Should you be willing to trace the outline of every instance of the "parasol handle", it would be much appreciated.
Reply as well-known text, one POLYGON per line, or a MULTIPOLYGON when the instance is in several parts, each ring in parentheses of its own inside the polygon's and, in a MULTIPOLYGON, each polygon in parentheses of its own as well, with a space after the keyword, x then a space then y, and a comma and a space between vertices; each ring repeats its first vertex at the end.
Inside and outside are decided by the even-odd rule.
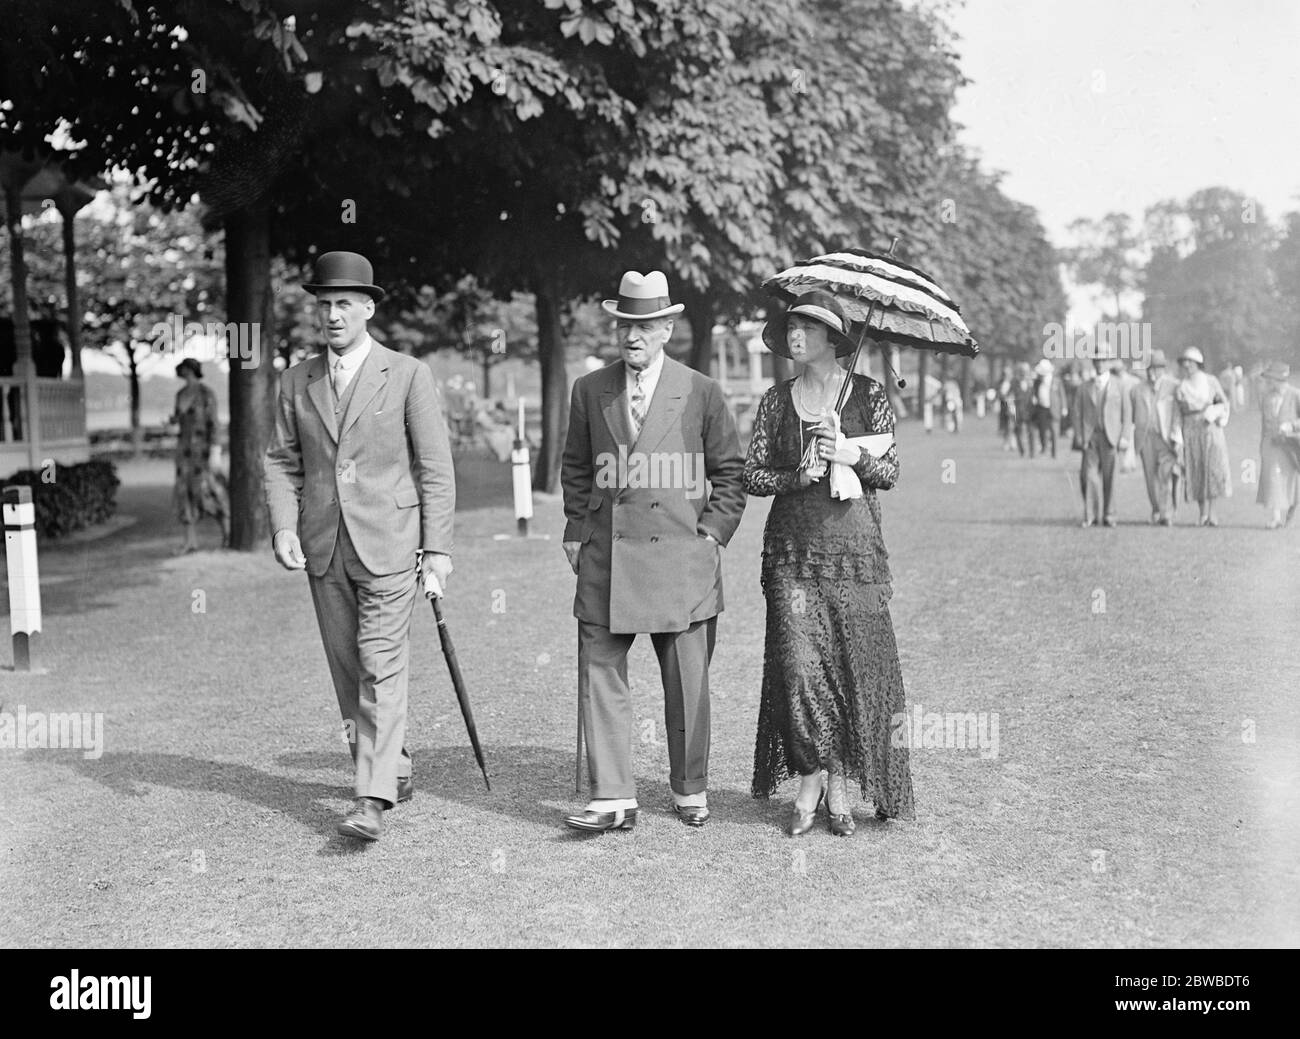
MULTIPOLYGON (((872 300, 865 320, 844 381, 840 389, 835 407, 837 413, 841 412, 846 401, 851 383, 851 377, 856 369, 870 323, 877 305, 877 300, 872 300)), ((882 350, 882 357, 885 366, 893 374, 898 388, 902 389, 906 387, 906 382, 897 375, 882 350)), ((892 258, 901 236, 893 235, 887 257, 892 258)))

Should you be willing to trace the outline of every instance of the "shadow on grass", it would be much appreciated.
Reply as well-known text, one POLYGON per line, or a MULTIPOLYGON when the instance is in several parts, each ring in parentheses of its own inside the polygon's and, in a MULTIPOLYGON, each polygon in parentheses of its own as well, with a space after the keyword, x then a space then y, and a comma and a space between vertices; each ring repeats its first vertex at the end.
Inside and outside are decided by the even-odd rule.
MULTIPOLYGON (((417 798, 430 795, 475 810, 515 818, 532 825, 555 825, 557 841, 582 840, 600 836, 564 828, 563 815, 582 810, 590 798, 588 789, 574 793, 574 755, 538 744, 485 745, 484 754, 493 788, 489 792, 469 746, 416 746, 411 749, 417 798)), ((776 798, 769 803, 751 797, 748 792, 723 788, 709 791, 709 805, 713 822, 783 829, 788 819, 789 805, 776 798)), ((637 776, 638 799, 642 816, 658 814, 673 822, 671 787, 663 778, 637 776)), ((276 757, 276 764, 286 767, 318 770, 348 766, 346 756, 326 751, 289 752, 276 757)))
POLYGON ((371 845, 340 836, 335 830, 337 817, 320 803, 325 800, 351 799, 351 788, 336 784, 305 781, 267 773, 246 765, 164 753, 108 752, 96 761, 79 758, 61 760, 84 776, 125 797, 142 797, 149 793, 142 785, 220 794, 290 818, 329 841, 319 852, 324 855, 355 854, 371 845))

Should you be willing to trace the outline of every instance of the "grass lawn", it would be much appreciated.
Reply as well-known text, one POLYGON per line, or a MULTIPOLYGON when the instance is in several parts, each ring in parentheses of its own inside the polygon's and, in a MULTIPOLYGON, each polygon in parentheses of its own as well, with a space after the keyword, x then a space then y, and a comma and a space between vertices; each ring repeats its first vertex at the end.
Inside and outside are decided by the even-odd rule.
POLYGON ((535 528, 551 540, 493 540, 514 530, 507 467, 469 460, 462 465, 456 567, 446 608, 494 780, 489 794, 475 768, 427 606, 415 616, 409 742, 416 762, 416 799, 388 814, 388 835, 369 847, 335 836, 333 824, 350 803, 350 767, 304 575, 282 572, 271 559, 212 551, 174 559, 167 464, 125 465, 119 508, 138 522, 102 539, 42 551, 44 675, 0 674, 4 710, 104 712, 106 751, 94 760, 75 750, 0 750, 0 944, 8 946, 796 946, 1278 946, 1300 942, 1300 666, 1293 648, 1300 623, 1300 529, 1269 533, 1239 464, 1254 455, 1259 415, 1246 412, 1229 429, 1235 488, 1216 529, 1150 527, 1140 473, 1120 477, 1120 528, 1079 530, 1078 454, 1028 461, 1000 452, 991 417, 954 436, 901 428, 902 483, 881 498, 896 587, 892 605, 909 705, 997 717, 997 755, 937 747, 912 751, 918 820, 878 825, 864 804, 855 837, 835 840, 820 826, 798 841, 783 834, 794 783, 769 803, 749 797, 765 616, 757 567, 766 502, 754 499, 725 557, 727 595, 713 671, 712 822, 699 832, 671 818, 659 677, 648 639, 639 640, 629 664, 638 714, 641 821, 634 832, 589 836, 564 830, 560 816, 586 800, 573 792, 576 638, 559 500, 538 498, 535 528))

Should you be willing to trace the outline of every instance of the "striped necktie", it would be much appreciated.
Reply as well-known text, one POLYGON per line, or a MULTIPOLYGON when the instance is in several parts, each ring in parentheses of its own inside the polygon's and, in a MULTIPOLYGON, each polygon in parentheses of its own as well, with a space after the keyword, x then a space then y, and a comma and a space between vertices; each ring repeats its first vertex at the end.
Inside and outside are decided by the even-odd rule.
POLYGON ((645 419, 647 408, 647 401, 643 384, 644 371, 636 371, 635 384, 630 397, 630 407, 632 422, 632 431, 634 440, 638 437, 645 419))

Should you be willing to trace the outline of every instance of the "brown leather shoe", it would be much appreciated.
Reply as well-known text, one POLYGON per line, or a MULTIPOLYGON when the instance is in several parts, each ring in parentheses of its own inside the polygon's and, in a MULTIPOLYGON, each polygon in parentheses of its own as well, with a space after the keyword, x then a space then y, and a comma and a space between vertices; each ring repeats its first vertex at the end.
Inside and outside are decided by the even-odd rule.
POLYGON ((369 797, 356 798, 352 811, 337 824, 337 831, 340 835, 352 837, 368 841, 377 841, 384 831, 383 817, 384 801, 369 797))

